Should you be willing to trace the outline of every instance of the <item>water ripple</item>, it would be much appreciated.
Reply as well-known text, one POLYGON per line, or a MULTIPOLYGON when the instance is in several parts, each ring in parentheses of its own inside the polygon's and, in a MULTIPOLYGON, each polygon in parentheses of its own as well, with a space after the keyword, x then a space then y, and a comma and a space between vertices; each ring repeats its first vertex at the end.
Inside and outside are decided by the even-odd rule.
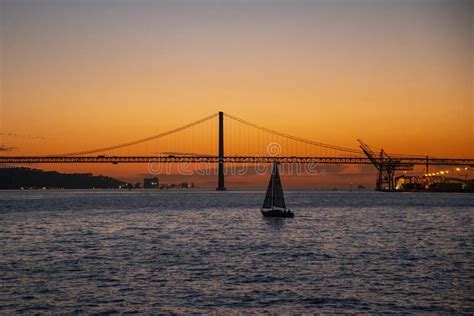
POLYGON ((262 219, 258 209, 264 192, 162 192, 140 191, 99 191, 0 192, 0 314, 23 313, 95 313, 99 314, 138 313, 286 313, 474 313, 474 244, 474 196, 467 194, 396 194, 328 192, 288 192, 287 199, 298 216, 291 220, 262 219))

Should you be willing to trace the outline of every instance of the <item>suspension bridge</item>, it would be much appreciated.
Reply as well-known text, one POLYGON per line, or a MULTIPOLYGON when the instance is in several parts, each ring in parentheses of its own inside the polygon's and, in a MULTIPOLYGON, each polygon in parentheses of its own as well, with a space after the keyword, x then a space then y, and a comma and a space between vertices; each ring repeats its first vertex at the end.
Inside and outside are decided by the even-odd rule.
POLYGON ((379 171, 375 187, 379 190, 393 190, 395 172, 402 170, 412 170, 415 165, 423 165, 427 174, 430 166, 443 166, 474 167, 474 159, 454 158, 440 158, 428 156, 385 153, 384 149, 373 149, 359 139, 360 148, 355 149, 322 143, 270 129, 226 113, 219 112, 212 115, 172 130, 137 140, 120 144, 87 150, 52 155, 0 156, 0 163, 9 164, 68 163, 186 163, 210 163, 218 165, 217 190, 225 190, 224 165, 228 163, 250 164, 279 162, 284 163, 311 164, 358 164, 372 165, 379 171))

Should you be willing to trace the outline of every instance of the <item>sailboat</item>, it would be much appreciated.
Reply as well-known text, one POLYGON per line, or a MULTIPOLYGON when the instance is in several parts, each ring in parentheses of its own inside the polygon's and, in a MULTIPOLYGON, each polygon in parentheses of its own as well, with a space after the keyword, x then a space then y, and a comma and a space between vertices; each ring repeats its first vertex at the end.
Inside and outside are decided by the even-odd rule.
POLYGON ((277 161, 273 165, 272 173, 269 184, 267 190, 265 198, 261 211, 262 215, 266 217, 274 217, 293 218, 295 214, 288 209, 287 210, 285 202, 277 161))

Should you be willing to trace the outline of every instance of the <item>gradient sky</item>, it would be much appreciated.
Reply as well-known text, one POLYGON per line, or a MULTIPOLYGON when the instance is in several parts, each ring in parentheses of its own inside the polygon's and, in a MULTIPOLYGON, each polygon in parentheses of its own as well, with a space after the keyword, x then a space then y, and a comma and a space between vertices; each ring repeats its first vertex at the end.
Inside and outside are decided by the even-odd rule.
MULTIPOLYGON (((0 146, 16 148, 10 154, 47 154, 89 149, 144 137, 182 125, 221 110, 277 130, 322 142, 357 148, 357 137, 389 151, 440 156, 474 157, 473 36, 474 6, 471 0, 427 0, 223 1, 63 0, 1 0, 1 71, 0 146)), ((56 166, 65 170, 91 171, 130 177, 144 171, 143 165, 120 168, 105 166, 56 166)))

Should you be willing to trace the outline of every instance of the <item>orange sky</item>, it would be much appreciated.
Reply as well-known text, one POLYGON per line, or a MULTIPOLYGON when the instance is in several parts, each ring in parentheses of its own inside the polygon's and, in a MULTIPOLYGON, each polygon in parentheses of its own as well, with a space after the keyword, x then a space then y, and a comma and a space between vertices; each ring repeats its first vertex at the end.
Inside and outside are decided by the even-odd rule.
MULTIPOLYGON (((473 8, 472 1, 358 1, 201 1, 43 1, 39 2, 6 0, 1 3, 1 95, 0 146, 16 148, 7 155, 48 154, 90 149, 144 137, 174 128, 221 110, 264 126, 316 141, 356 148, 358 138, 391 152, 460 157, 474 157, 472 33, 473 8)), ((58 170, 98 172, 120 177, 133 177, 146 172, 144 166, 53 166, 45 167, 58 170)))

